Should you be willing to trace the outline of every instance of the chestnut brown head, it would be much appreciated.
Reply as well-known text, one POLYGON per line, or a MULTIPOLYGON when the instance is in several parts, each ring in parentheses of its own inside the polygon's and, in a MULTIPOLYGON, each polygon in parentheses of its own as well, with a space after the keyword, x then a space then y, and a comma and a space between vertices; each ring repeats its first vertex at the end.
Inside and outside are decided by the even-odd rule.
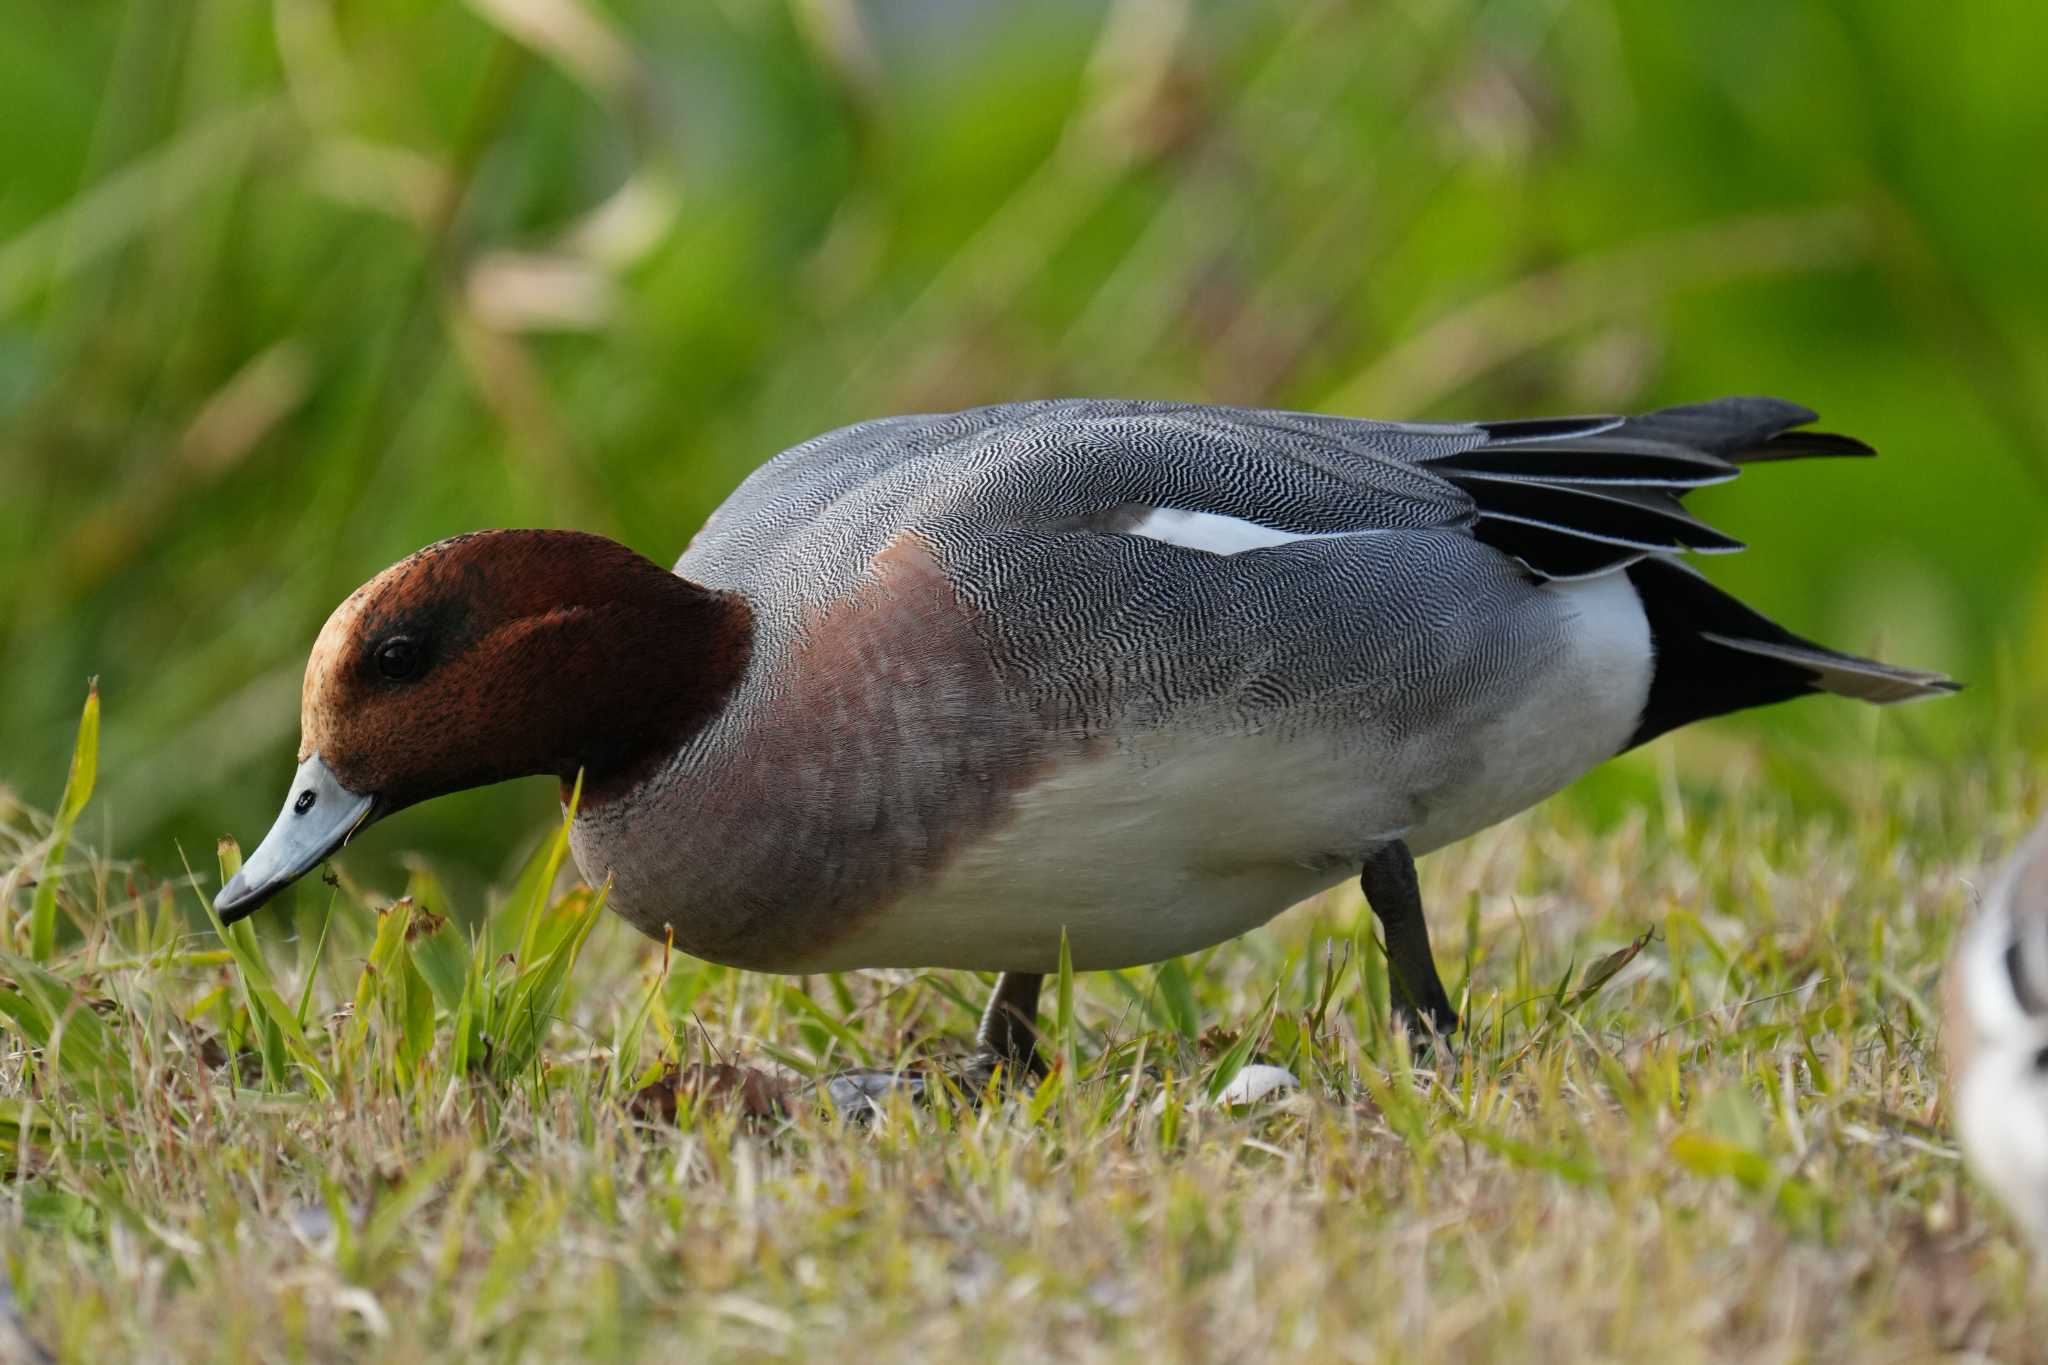
POLYGON ((570 783, 580 771, 595 800, 626 790, 714 715, 746 668, 751 621, 740 598, 699 587, 603 536, 563 531, 485 531, 439 541, 377 575, 335 609, 315 642, 303 685, 299 770, 276 825, 215 903, 230 922, 251 912, 375 819, 437 795, 528 775, 548 774, 570 783))

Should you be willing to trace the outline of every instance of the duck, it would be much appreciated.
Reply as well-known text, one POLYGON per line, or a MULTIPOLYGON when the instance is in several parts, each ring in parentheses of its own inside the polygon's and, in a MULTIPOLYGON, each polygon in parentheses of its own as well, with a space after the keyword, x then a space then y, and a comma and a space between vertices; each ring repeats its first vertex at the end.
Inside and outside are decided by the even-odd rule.
POLYGON ((1998 873, 1978 913, 1961 934, 1944 977, 1941 1039, 1951 1116, 1965 1161, 1980 1182, 2005 1206, 2039 1254, 2048 1254, 2048 818, 2044 818, 1998 873))
POLYGON ((1780 459, 1872 455, 1863 441, 1810 429, 1815 413, 1777 398, 1736 397, 1639 414, 1428 424, 1160 401, 1061 398, 868 421, 810 439, 761 465, 713 512, 671 570, 612 540, 572 530, 484 529, 434 543, 376 575, 338 606, 315 638, 303 681, 298 766, 277 821, 215 902, 224 922, 246 917, 373 822, 445 793, 537 774, 582 784, 570 834, 576 864, 632 926, 693 956, 747 970, 799 974, 867 968, 966 969, 999 974, 976 1040, 1014 1076, 1038 1070, 1035 1019, 1046 973, 1151 964, 1235 938, 1321 891, 1356 878, 1381 927, 1397 1012, 1417 1035, 1450 1036, 1460 1020, 1434 962, 1414 860, 1529 808, 1604 761, 1690 722, 1820 692, 1883 705, 1954 691, 1947 676, 1857 657, 1796 635, 1707 581, 1687 558, 1744 548, 1685 509, 1686 494, 1780 459))

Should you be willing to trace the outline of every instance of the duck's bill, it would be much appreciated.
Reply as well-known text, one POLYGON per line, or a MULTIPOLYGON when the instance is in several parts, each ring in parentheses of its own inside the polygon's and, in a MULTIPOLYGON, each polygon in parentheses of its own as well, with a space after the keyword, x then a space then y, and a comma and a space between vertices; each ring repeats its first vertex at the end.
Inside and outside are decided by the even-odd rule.
POLYGON ((277 820, 262 842, 221 890, 213 905, 224 923, 233 923, 253 913, 280 891, 325 860, 378 815, 376 796, 354 792, 341 784, 316 752, 301 763, 277 820))

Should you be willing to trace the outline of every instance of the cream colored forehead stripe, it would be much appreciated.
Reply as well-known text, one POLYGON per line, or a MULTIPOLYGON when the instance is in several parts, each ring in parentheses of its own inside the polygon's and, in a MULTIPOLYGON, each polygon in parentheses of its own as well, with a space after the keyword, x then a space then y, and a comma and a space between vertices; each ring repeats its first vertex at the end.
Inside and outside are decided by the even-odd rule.
POLYGON ((331 703, 326 694, 331 680, 349 650, 369 587, 366 585, 344 600, 331 614, 318 636, 309 657, 302 688, 301 724, 303 733, 297 759, 302 763, 321 747, 328 728, 328 709, 331 703))

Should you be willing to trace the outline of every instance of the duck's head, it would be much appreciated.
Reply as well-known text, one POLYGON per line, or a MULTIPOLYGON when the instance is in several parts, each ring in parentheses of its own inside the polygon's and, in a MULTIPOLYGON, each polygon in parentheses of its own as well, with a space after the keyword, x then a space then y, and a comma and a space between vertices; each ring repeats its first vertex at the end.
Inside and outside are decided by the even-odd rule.
POLYGON ((588 794, 600 799, 629 787, 715 715, 746 667, 752 623, 743 600, 690 583, 615 541, 567 531, 484 531, 440 541, 378 574, 336 608, 317 637, 304 678, 297 772, 273 828, 215 900, 224 921, 244 918, 376 819, 434 796, 522 776, 550 773, 568 784, 582 771, 588 794))
POLYGON ((1944 1032, 1952 1063, 1972 1061, 1983 1048, 2005 1048, 2031 1057, 2042 1053, 2040 1069, 2048 1079, 2048 822, 2044 822, 2021 846, 1992 882, 1979 913, 1960 935, 1947 977, 1944 1032))
POLYGON ((1993 884, 1976 919, 1963 931, 1946 977, 1942 1035, 1951 1110, 1965 1156, 1976 1173, 1999 1194, 2044 1252, 2048 1252, 2048 821, 2043 824, 1993 884))

